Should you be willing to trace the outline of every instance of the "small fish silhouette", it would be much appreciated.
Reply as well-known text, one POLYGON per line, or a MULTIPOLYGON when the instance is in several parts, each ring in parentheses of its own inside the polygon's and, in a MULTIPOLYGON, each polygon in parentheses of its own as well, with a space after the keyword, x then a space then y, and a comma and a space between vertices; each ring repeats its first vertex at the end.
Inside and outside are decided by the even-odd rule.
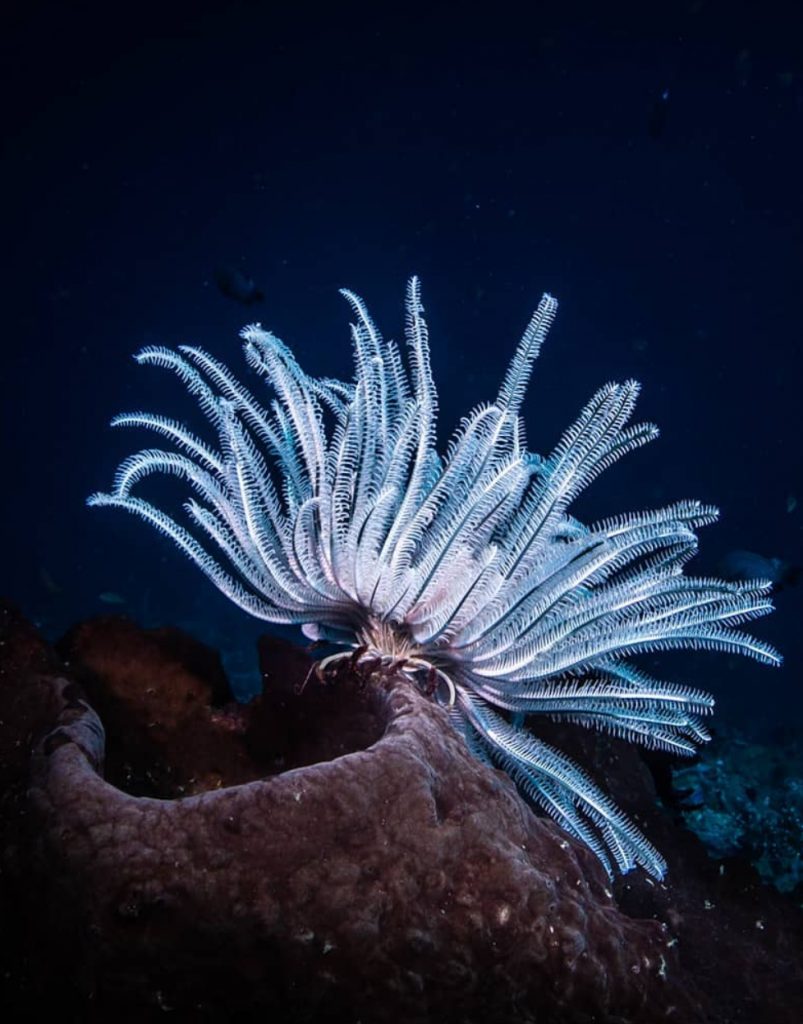
POLYGON ((251 305, 263 301, 264 297, 263 291, 257 287, 253 279, 234 266, 220 266, 215 272, 214 278, 220 292, 226 297, 245 305, 251 305))
POLYGON ((803 569, 777 557, 768 558, 757 553, 744 550, 734 550, 725 555, 718 564, 718 572, 725 580, 738 581, 754 579, 764 579, 772 581, 774 591, 797 584, 803 576, 803 569))

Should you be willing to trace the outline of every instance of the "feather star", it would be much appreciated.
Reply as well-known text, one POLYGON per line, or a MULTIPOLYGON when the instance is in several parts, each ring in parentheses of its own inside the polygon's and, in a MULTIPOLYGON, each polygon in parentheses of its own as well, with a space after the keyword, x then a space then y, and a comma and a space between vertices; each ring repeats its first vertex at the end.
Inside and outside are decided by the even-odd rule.
POLYGON ((419 683, 427 677, 475 756, 508 772, 524 794, 597 854, 609 873, 639 865, 661 878, 666 864, 651 843, 578 765, 525 729, 525 716, 537 714, 599 728, 630 740, 686 755, 708 737, 701 721, 714 699, 700 690, 652 678, 629 660, 642 652, 690 647, 742 653, 772 664, 781 660, 773 648, 734 627, 771 610, 768 581, 728 582, 684 575, 683 566, 697 549, 696 528, 715 520, 718 510, 691 500, 584 524, 567 513, 571 502, 603 469, 658 435, 652 424, 628 424, 640 388, 635 381, 607 384, 595 394, 547 458, 528 452, 520 411, 535 359, 556 313, 557 301, 545 294, 522 336, 494 402, 477 407, 461 421, 443 458, 436 449, 437 401, 418 279, 410 279, 406 303, 406 361, 396 343, 383 339, 358 296, 343 290, 353 312, 354 383, 308 377, 286 345, 256 324, 242 330, 247 364, 273 388, 265 406, 222 364, 197 347, 147 347, 135 359, 175 371, 219 435, 213 448, 174 419, 143 412, 117 416, 112 424, 149 428, 172 443, 172 450, 143 449, 120 464, 110 494, 94 494, 88 503, 126 508, 169 536, 224 594, 246 611, 269 622, 302 624, 306 636, 347 646, 342 658, 370 659, 419 683), (196 495, 185 504, 190 530, 131 491, 152 472, 184 479, 196 495))

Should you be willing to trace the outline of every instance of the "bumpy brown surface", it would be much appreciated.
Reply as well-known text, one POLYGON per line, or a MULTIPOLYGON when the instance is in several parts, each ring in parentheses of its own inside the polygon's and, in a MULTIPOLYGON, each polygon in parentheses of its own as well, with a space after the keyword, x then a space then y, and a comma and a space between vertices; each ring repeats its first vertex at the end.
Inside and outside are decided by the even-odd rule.
POLYGON ((20 903, 29 924, 26 977, 60 983, 61 1019, 150 1021, 170 1010, 181 1020, 618 1022, 703 1021, 694 982, 676 961, 676 945, 663 924, 628 918, 618 910, 594 856, 523 805, 509 780, 473 760, 439 708, 401 678, 366 688, 353 679, 328 688, 307 677, 307 656, 281 643, 262 646, 265 695, 244 709, 231 705, 215 655, 171 630, 147 634, 121 619, 99 620, 72 632, 63 645, 72 678, 59 674, 55 660, 17 618, 6 613, 6 664, 1 676, 4 720, 39 738, 29 767, 25 748, 7 768, 6 834, 17 838, 8 864, 19 880, 20 903), (93 706, 102 708, 109 739, 93 706), (29 791, 18 783, 28 771, 29 791))

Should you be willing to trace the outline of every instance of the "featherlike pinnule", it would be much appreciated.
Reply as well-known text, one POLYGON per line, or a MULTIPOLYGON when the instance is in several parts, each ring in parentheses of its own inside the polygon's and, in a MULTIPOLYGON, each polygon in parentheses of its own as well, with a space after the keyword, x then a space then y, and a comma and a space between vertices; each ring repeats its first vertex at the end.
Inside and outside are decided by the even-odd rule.
POLYGON ((149 428, 172 448, 147 448, 122 462, 109 493, 92 495, 88 503, 126 508, 168 535, 223 593, 247 612, 270 622, 301 624, 306 635, 345 645, 417 679, 429 669, 445 686, 451 719, 478 757, 507 771, 525 795, 594 851, 610 872, 640 865, 659 878, 666 868, 658 852, 580 767, 525 729, 525 715, 542 715, 608 731, 632 741, 686 755, 708 738, 702 721, 714 699, 695 688, 652 678, 631 662, 632 656, 651 651, 693 647, 745 654, 774 665, 781 660, 772 647, 736 627, 771 610, 769 581, 728 582, 685 575, 684 566, 697 549, 697 528, 716 520, 717 509, 689 500, 584 525, 568 513, 572 500, 610 464, 658 435, 652 424, 629 424, 640 386, 634 381, 607 384, 594 395, 548 457, 527 450, 520 411, 535 361, 557 311, 557 302, 544 294, 515 352, 494 402, 474 408, 459 424, 443 457, 436 449, 437 400, 418 278, 407 286, 405 358, 394 342, 384 340, 359 296, 343 291, 353 313, 354 382, 309 377, 280 339, 255 324, 242 330, 247 363, 272 389, 259 400, 223 365, 200 349, 148 347, 136 361, 174 371, 193 396, 218 437, 214 447, 169 417, 142 412, 115 417, 114 425, 149 428), (180 477, 190 488, 184 525, 131 491, 153 472, 180 477))

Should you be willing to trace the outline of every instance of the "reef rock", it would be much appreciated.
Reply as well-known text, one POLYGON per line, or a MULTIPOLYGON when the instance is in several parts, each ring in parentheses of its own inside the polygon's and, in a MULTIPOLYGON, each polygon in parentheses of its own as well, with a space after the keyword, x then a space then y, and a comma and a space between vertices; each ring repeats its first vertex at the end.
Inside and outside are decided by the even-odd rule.
POLYGON ((527 807, 507 777, 475 761, 439 706, 399 675, 367 687, 352 676, 326 687, 315 676, 303 651, 266 640, 261 651, 265 693, 246 707, 232 703, 216 655, 173 630, 144 632, 121 618, 100 619, 75 629, 62 644, 63 666, 16 613, 5 610, 2 679, 5 868, 4 912, 29 923, 14 971, 25 973, 30 992, 44 982, 57 985, 62 1019, 144 1021, 174 1010, 181 1020, 577 1022, 696 1021, 694 986, 678 964, 669 930, 656 920, 633 920, 618 909, 595 855, 527 807))

